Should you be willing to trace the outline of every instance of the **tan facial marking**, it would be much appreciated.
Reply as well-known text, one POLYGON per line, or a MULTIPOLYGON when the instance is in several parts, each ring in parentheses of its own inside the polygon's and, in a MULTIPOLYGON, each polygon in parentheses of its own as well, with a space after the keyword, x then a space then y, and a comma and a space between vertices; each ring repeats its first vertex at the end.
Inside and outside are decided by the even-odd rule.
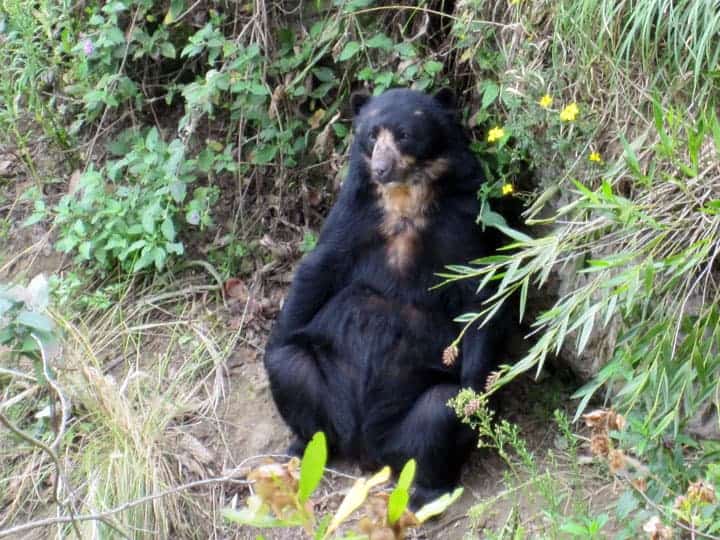
POLYGON ((439 158, 425 163, 424 162, 422 167, 418 167, 413 169, 411 174, 408 179, 408 182, 415 184, 417 183, 422 184, 435 182, 447 172, 449 165, 447 158, 439 158))

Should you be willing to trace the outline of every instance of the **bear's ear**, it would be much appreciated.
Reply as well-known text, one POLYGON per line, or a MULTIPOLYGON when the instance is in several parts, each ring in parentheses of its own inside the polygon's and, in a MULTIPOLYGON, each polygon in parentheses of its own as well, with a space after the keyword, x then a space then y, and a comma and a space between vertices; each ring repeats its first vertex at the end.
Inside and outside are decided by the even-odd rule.
POLYGON ((454 93, 451 89, 447 88, 442 88, 434 95, 434 99, 440 103, 444 107, 450 110, 454 110, 456 106, 456 98, 454 93))
POLYGON ((366 103, 370 101, 371 97, 366 91, 358 91, 352 93, 350 101, 354 117, 358 115, 361 109, 366 103))

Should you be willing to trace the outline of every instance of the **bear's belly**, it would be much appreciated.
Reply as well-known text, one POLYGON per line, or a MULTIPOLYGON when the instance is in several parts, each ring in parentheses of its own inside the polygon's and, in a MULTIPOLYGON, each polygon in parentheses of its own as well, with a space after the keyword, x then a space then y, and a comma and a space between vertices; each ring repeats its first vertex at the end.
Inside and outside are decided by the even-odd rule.
POLYGON ((393 379, 405 380, 426 377, 428 372, 449 372, 442 362, 442 349, 456 337, 459 327, 451 322, 443 310, 417 306, 388 299, 363 285, 351 285, 339 293, 329 301, 306 328, 304 332, 324 350, 323 356, 342 372, 346 371, 354 380, 381 375, 389 385, 393 379))

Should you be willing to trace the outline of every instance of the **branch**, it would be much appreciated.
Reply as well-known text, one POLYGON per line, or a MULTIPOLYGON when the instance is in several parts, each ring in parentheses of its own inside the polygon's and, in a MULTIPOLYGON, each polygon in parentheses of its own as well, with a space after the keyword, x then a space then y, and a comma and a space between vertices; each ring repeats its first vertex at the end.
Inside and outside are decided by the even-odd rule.
POLYGON ((35 438, 21 430, 4 414, 0 411, 0 423, 4 425, 17 436, 31 445, 41 450, 48 455, 54 464, 56 477, 53 493, 54 500, 61 507, 66 508, 69 513, 68 520, 72 525, 74 532, 78 539, 82 539, 78 525, 74 518, 75 513, 74 508, 72 490, 65 476, 63 467, 57 454, 57 449, 65 433, 69 411, 68 402, 61 389, 51 375, 46 352, 40 339, 32 333, 31 337, 35 340, 40 351, 43 367, 43 372, 48 384, 57 395, 61 405, 61 419, 54 442, 49 446, 40 440, 35 438), (63 501, 61 495, 63 488, 68 493, 68 501, 63 501))
MULTIPOLYGON (((62 506, 67 506, 60 501, 58 496, 60 489, 59 484, 64 482, 64 476, 62 466, 57 455, 53 449, 41 441, 24 432, 16 426, 0 411, 0 424, 2 424, 17 436, 31 445, 45 452, 51 459, 55 467, 57 476, 53 492, 53 496, 58 504, 62 506)), ((72 507, 69 503, 67 507, 71 515, 66 517, 56 518, 56 523, 65 523, 69 522, 73 524, 73 528, 75 533, 80 540, 82 539, 72 507)), ((0 531, 0 537, 5 536, 6 532, 11 533, 13 529, 7 531, 0 531)))
POLYGON ((116 514, 139 505, 170 495, 176 494, 182 491, 207 485, 228 482, 232 482, 242 484, 251 484, 247 481, 234 479, 232 473, 236 472, 240 467, 236 467, 230 474, 224 476, 195 481, 191 482, 131 501, 122 504, 112 509, 91 514, 87 514, 77 515, 73 518, 69 516, 64 516, 53 518, 47 518, 33 521, 3 530, 0 530, 0 538, 11 536, 33 529, 58 524, 68 523, 73 521, 77 522, 106 520, 116 514))
MULTIPOLYGON (((99 520, 104 522, 114 515, 134 507, 169 495, 173 495, 185 490, 208 485, 230 482, 237 484, 249 485, 253 483, 246 480, 238 480, 234 477, 243 470, 249 462, 261 458, 290 458, 285 454, 263 454, 248 457, 227 473, 222 476, 191 482, 131 501, 124 503, 109 510, 90 514, 77 515, 74 519, 76 522, 93 521, 99 520)), ((2 538, 24 532, 32 529, 71 522, 71 518, 67 516, 52 518, 47 518, 33 521, 4 530, 0 530, 0 538, 2 538)), ((331 469, 326 469, 328 473, 351 479, 356 479, 356 477, 331 469)))

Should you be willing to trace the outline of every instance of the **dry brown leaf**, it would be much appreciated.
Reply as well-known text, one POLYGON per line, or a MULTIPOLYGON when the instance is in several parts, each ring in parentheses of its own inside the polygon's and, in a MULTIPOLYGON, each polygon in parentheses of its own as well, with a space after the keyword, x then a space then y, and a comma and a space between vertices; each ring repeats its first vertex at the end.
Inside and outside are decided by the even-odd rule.
POLYGON ((716 500, 715 489, 713 485, 705 482, 703 480, 699 480, 690 484, 687 491, 687 496, 692 500, 713 504, 716 500))
POLYGON ((313 129, 317 129, 320 125, 322 121, 325 116, 326 111, 322 108, 318 108, 313 114, 308 121, 309 126, 313 129))
POLYGON ((653 516, 650 520, 643 525, 643 531, 647 533, 650 540, 670 540, 672 537, 672 530, 663 524, 659 516, 653 516))
POLYGON ((608 458, 608 462, 610 471, 614 474, 624 469, 626 462, 625 455, 622 450, 618 449, 613 449, 609 451, 608 458))
POLYGON ((610 440, 606 435, 602 434, 594 434, 591 438, 591 451, 594 455, 602 457, 606 457, 608 455, 610 448, 610 440))
POLYGON ((250 296, 249 290, 246 284, 239 278, 229 278, 224 285, 224 291, 227 298, 239 301, 240 302, 247 302, 250 296))

